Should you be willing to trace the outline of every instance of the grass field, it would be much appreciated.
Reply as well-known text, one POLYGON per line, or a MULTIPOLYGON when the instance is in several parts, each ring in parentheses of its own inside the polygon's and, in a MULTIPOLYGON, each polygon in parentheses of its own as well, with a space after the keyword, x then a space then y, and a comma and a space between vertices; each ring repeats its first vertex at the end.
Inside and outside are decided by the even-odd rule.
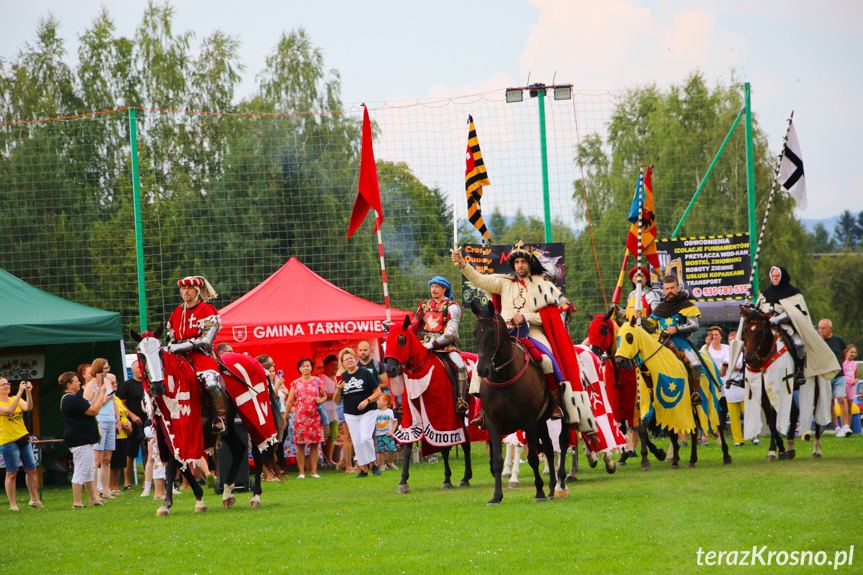
MULTIPOLYGON (((493 485, 481 444, 472 487, 441 491, 443 463, 413 465, 409 495, 396 495, 399 471, 361 480, 350 474, 322 471, 323 479, 296 480, 296 473, 282 484, 265 483, 262 509, 248 509, 249 493, 241 493, 233 510, 221 509, 221 497, 207 491, 208 513, 194 515, 192 494, 180 494, 168 519, 154 516, 159 503, 139 497, 139 491, 128 492, 101 508, 71 509, 71 488, 46 488, 43 510, 28 508, 26 491, 18 490, 20 513, 2 511, 5 544, 0 560, 1 573, 197 573, 636 573, 827 573, 833 566, 699 567, 696 552, 746 550, 767 545, 767 551, 824 551, 831 562, 835 553, 856 546, 852 565, 839 567, 838 572, 863 574, 863 522, 858 494, 863 464, 863 438, 840 439, 824 435, 822 460, 810 459, 811 444, 798 440, 796 460, 766 463, 766 447, 747 446, 733 449, 734 464, 723 467, 718 446, 701 447, 698 468, 675 471, 656 461, 649 472, 641 472, 636 461, 608 476, 601 467, 583 469, 567 500, 535 504, 531 473, 525 464, 519 490, 505 490, 503 504, 487 508, 493 485)), ((456 479, 461 476, 464 461, 455 461, 456 479)))

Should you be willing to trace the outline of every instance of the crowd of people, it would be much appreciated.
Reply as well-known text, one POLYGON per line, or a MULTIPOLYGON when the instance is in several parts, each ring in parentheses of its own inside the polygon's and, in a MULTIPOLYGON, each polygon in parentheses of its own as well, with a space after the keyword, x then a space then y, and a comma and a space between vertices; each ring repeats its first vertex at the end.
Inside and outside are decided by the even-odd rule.
MULTIPOLYGON (((348 346, 335 355, 326 355, 318 368, 312 358, 302 358, 296 363, 297 376, 289 382, 269 354, 255 357, 266 373, 276 409, 276 427, 287 458, 296 457, 299 479, 320 479, 319 463, 364 478, 395 467, 398 397, 393 397, 384 365, 372 357, 372 344, 363 340, 354 348, 348 346)), ((73 508, 92 507, 132 490, 137 456, 144 461, 143 497, 164 498, 167 478, 159 456, 153 423, 153 406, 144 390, 141 365, 132 363, 132 377, 119 385, 106 358, 98 358, 58 377, 63 394, 59 405, 65 429, 63 438, 73 457, 73 508)), ((818 323, 816 335, 801 295, 783 267, 770 270, 771 285, 760 294, 755 306, 770 314, 770 323, 783 334, 794 360, 796 385, 805 382, 804 371, 830 375, 835 406, 834 423, 837 437, 851 436, 851 409, 863 396, 858 388, 857 349, 833 333, 832 322, 825 318, 818 323)), ((516 279, 489 279, 476 273, 455 250, 451 256, 468 279, 503 298, 504 319, 532 345, 542 351, 542 368, 556 405, 552 418, 561 416, 558 388, 567 384, 550 352, 542 322, 550 319, 546 293, 542 305, 526 297, 534 277, 544 272, 532 249, 520 243, 514 246, 509 259, 516 279)), ((217 310, 207 301, 217 294, 202 276, 190 276, 178 282, 183 302, 170 317, 168 351, 188 355, 204 390, 212 394, 218 415, 223 412, 224 388, 218 373, 218 356, 234 351, 227 342, 212 348, 220 323, 217 310)), ((619 310, 619 321, 640 319, 661 329, 685 357, 696 396, 702 368, 689 339, 699 327, 699 311, 673 275, 663 279, 663 294, 650 288, 648 269, 635 267, 630 274, 634 289, 624 310, 619 310)), ((410 326, 426 348, 452 358, 457 378, 456 409, 463 414, 470 394, 476 394, 478 381, 472 381, 468 390, 467 372, 457 348, 461 308, 453 299, 449 281, 438 275, 429 281, 431 297, 421 303, 410 326)), ((35 458, 22 414, 33 408, 32 385, 24 380, 13 398, 9 381, 0 377, 0 446, 7 470, 5 486, 11 509, 16 511, 16 480, 19 461, 24 470, 32 507, 41 508, 35 481, 35 458)), ((702 349, 713 359, 721 379, 721 404, 729 416, 735 447, 745 445, 741 424, 746 389, 733 377, 740 377, 742 357, 733 365, 729 345, 738 334, 731 332, 725 342, 722 326, 709 326, 702 349)), ((213 486, 214 476, 205 457, 196 465, 199 481, 213 486)), ((638 435, 630 433, 623 460, 634 453, 638 435)), ((216 416, 215 431, 224 434, 227 423, 216 416)), ((265 480, 280 481, 289 475, 284 471, 281 477, 266 475, 265 480)), ((631 424, 638 419, 638 412, 623 418, 631 424)), ((481 410, 471 424, 483 425, 481 410)))

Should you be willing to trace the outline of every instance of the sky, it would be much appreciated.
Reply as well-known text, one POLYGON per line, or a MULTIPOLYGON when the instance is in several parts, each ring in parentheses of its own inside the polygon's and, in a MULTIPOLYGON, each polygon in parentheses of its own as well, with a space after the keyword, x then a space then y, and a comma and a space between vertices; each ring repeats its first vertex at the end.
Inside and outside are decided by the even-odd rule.
MULTIPOLYGON (((733 72, 737 81, 752 83, 752 107, 773 151, 779 151, 788 116, 792 110, 804 160, 809 207, 797 217, 812 219, 829 218, 844 210, 863 211, 863 171, 856 169, 863 123, 863 74, 859 72, 863 56, 863 1, 759 0, 690 1, 588 0, 524 0, 412 2, 381 0, 371 2, 256 0, 242 3, 225 0, 175 0, 175 32, 194 30, 197 42, 218 29, 239 37, 246 70, 240 96, 253 90, 255 78, 283 32, 302 26, 324 54, 326 68, 340 71, 345 105, 390 103, 453 97, 537 81, 573 84, 576 89, 617 90, 656 82, 661 87, 681 83, 694 69, 703 72, 710 84, 729 84, 733 72)), ((107 5, 120 35, 132 36, 147 4, 142 0, 107 3, 96 0, 0 0, 0 58, 9 61, 34 36, 39 20, 51 12, 60 20, 70 59, 74 62, 78 37, 90 25, 103 3, 107 5)))

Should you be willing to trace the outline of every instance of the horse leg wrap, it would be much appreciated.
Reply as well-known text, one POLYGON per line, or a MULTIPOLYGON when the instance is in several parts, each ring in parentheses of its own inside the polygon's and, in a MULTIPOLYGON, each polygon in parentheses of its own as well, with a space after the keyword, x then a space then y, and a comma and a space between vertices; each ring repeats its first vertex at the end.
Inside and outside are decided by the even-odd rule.
POLYGON ((578 424, 578 429, 583 432, 594 433, 598 430, 591 406, 589 397, 587 391, 574 391, 570 382, 566 381, 561 384, 563 391, 563 407, 565 408, 570 424, 578 424))
POLYGON ((474 371, 470 382, 469 393, 471 395, 478 397, 480 390, 481 378, 476 371, 474 371))

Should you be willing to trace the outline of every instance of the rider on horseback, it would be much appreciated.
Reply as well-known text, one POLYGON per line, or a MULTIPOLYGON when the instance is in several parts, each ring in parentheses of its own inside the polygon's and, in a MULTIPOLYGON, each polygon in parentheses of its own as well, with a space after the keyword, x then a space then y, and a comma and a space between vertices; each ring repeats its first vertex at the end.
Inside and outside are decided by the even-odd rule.
POLYGON ((661 298, 652 288, 649 270, 643 266, 632 268, 629 273, 629 278, 633 285, 633 289, 628 296, 625 310, 617 308, 615 316, 619 322, 628 321, 634 317, 639 318, 643 316, 649 317, 653 309, 661 302, 661 298), (640 278, 642 285, 642 311, 636 309, 636 285, 640 278))
MULTIPOLYGON (((782 267, 775 266, 770 269, 771 286, 762 291, 755 303, 756 307, 762 312, 773 312, 769 320, 771 326, 775 327, 782 338, 785 343, 789 348, 794 350, 792 356, 795 368, 794 381, 796 388, 806 383, 804 369, 806 358, 806 348, 804 340, 795 327, 787 310, 795 311, 795 302, 788 299, 798 295, 802 301, 802 295, 799 289, 790 284, 790 274, 782 267)), ((806 309, 804 303, 802 309, 806 309)))
POLYGON ((218 362, 213 355, 212 346, 221 325, 220 317, 215 307, 207 301, 218 296, 207 280, 201 276, 189 276, 178 281, 183 303, 175 309, 169 318, 167 325, 170 342, 166 349, 170 352, 183 354, 193 365, 200 383, 211 395, 215 403, 216 415, 213 426, 220 435, 226 432, 225 420, 226 412, 222 390, 224 386, 220 375, 218 362))
POLYGON ((453 300, 450 282, 441 276, 435 276, 429 282, 431 298, 421 302, 408 329, 416 334, 426 348, 442 355, 446 354, 457 369, 458 382, 456 411, 461 414, 467 413, 468 405, 464 398, 468 383, 468 374, 467 367, 457 347, 459 325, 462 315, 462 307, 453 300))
MULTIPOLYGON (((483 275, 467 263, 459 250, 453 250, 451 256, 453 262, 457 263, 465 277, 476 286, 488 293, 500 295, 501 315, 513 334, 527 341, 527 346, 543 352, 540 363, 549 390, 555 403, 551 418, 556 419, 562 417, 560 394, 560 385, 564 383, 555 377, 555 365, 540 311, 546 307, 563 305, 568 303, 555 285, 543 276, 544 270, 532 247, 525 246, 521 241, 513 246, 507 261, 517 275, 483 275)), ((475 376, 471 383, 470 394, 479 393, 479 378, 475 376)), ((483 421, 482 411, 471 424, 482 426, 483 421)))
POLYGON ((663 279, 663 290, 665 297, 659 305, 655 306, 649 319, 653 320, 669 336, 671 341, 684 356, 690 374, 692 396, 693 402, 701 402, 699 393, 702 370, 702 366, 698 356, 688 339, 688 335, 698 330, 699 324, 700 311, 689 299, 687 291, 681 291, 677 276, 669 275, 663 279))

